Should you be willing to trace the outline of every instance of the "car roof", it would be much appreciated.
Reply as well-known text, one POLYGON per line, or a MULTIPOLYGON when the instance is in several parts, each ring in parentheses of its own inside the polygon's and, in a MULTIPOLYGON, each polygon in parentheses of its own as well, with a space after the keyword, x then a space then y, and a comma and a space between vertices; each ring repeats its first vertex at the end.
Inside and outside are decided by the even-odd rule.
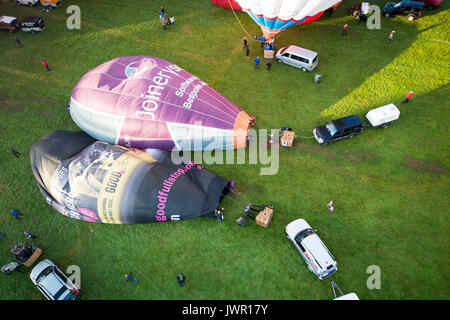
POLYGON ((317 234, 313 234, 308 236, 302 240, 302 244, 304 248, 308 250, 319 264, 322 269, 326 270, 329 265, 334 265, 336 262, 320 239, 317 234))
POLYGON ((401 0, 401 5, 406 6, 419 7, 423 7, 424 5, 424 3, 423 2, 415 1, 403 0, 402 2, 401 0))
POLYGON ((34 281, 40 274, 43 270, 50 266, 54 266, 54 265, 50 260, 46 259, 37 264, 32 270, 30 274, 30 278, 34 281))
POLYGON ((350 116, 339 119, 332 121, 338 130, 341 128, 354 125, 361 125, 362 123, 361 119, 356 115, 351 115, 353 116, 350 116))
POLYGON ((38 16, 27 16, 29 17, 25 17, 21 19, 21 22, 33 22, 40 19, 42 17, 38 16))
POLYGON ((6 23, 9 24, 18 19, 16 17, 6 16, 1 16, 0 18, 0 22, 6 23))
POLYGON ((63 299, 67 294, 68 289, 65 283, 55 272, 51 272, 46 276, 38 283, 40 287, 44 289, 47 293, 57 300, 59 299, 63 299))
POLYGON ((302 56, 303 57, 312 59, 319 53, 310 50, 293 45, 291 45, 283 52, 287 52, 297 54, 302 56))

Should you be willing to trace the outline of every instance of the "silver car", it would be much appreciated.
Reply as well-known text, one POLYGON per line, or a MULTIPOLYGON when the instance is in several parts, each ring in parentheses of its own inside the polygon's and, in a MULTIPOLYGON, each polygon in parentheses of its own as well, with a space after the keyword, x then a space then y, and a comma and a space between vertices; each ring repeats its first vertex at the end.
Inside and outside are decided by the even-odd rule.
POLYGON ((304 219, 297 219, 288 224, 286 227, 287 238, 291 240, 305 261, 310 271, 316 275, 321 280, 330 276, 337 271, 337 262, 328 250, 316 233, 304 219))
POLYGON ((42 261, 33 268, 30 275, 32 281, 40 292, 49 300, 77 300, 80 295, 80 291, 54 263, 47 259, 42 261))
POLYGON ((318 53, 310 50, 306 49, 293 45, 281 48, 276 54, 275 58, 278 63, 283 63, 299 68, 304 72, 309 71, 313 71, 317 67, 318 63, 318 53))

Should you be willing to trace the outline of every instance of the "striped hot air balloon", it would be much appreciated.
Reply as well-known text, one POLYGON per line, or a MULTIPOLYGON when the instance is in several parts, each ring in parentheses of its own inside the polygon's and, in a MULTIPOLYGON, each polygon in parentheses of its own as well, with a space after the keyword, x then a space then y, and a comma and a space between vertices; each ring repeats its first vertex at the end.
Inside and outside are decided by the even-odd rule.
POLYGON ((205 150, 241 148, 246 146, 250 117, 237 106, 200 79, 172 63, 156 57, 146 56, 131 56, 117 58, 102 64, 85 74, 73 90, 69 106, 72 118, 76 124, 95 139, 107 142, 140 149, 153 148, 171 150, 205 150))
POLYGON ((339 4, 343 0, 235 0, 242 7, 242 11, 247 12, 250 16, 261 28, 267 41, 270 40, 279 32, 293 26, 311 22, 319 18, 326 10, 339 4))

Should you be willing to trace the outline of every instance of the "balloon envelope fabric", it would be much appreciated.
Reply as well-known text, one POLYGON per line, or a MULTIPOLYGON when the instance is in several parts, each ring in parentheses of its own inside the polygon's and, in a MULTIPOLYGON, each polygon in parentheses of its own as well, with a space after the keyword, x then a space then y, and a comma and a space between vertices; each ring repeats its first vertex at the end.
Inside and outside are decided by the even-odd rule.
POLYGON ((242 148, 246 146, 250 117, 236 105, 198 78, 174 64, 160 58, 148 56, 132 56, 117 58, 102 64, 85 74, 73 90, 69 104, 70 114, 75 123, 88 134, 98 140, 130 147, 143 149, 150 148, 199 151, 206 150, 242 148))
POLYGON ((174 164, 168 151, 158 150, 149 150, 152 155, 137 149, 130 150, 125 147, 97 141, 83 132, 54 131, 33 144, 30 151, 32 169, 40 190, 47 202, 56 210, 66 216, 86 221, 119 224, 132 224, 179 220, 201 216, 215 217, 215 211, 223 197, 227 194, 229 181, 193 162, 174 164))

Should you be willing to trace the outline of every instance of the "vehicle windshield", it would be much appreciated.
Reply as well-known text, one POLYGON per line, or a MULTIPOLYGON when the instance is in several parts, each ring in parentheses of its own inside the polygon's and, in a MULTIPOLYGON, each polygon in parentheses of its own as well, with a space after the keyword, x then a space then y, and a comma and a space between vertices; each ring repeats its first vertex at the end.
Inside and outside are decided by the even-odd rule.
POLYGON ((326 127, 330 133, 331 136, 336 135, 334 134, 338 131, 337 130, 335 126, 334 123, 330 122, 331 123, 326 124, 326 127))
POLYGON ((314 231, 311 229, 309 228, 302 231, 297 235, 296 240, 297 242, 301 242, 302 241, 307 237, 314 234, 314 231))
POLYGON ((283 48, 280 52, 280 54, 283 54, 287 49, 288 48, 283 48))
POLYGON ((53 268, 54 267, 50 266, 46 268, 45 268, 39 275, 36 280, 36 283, 38 283, 50 273, 52 272, 53 268))

